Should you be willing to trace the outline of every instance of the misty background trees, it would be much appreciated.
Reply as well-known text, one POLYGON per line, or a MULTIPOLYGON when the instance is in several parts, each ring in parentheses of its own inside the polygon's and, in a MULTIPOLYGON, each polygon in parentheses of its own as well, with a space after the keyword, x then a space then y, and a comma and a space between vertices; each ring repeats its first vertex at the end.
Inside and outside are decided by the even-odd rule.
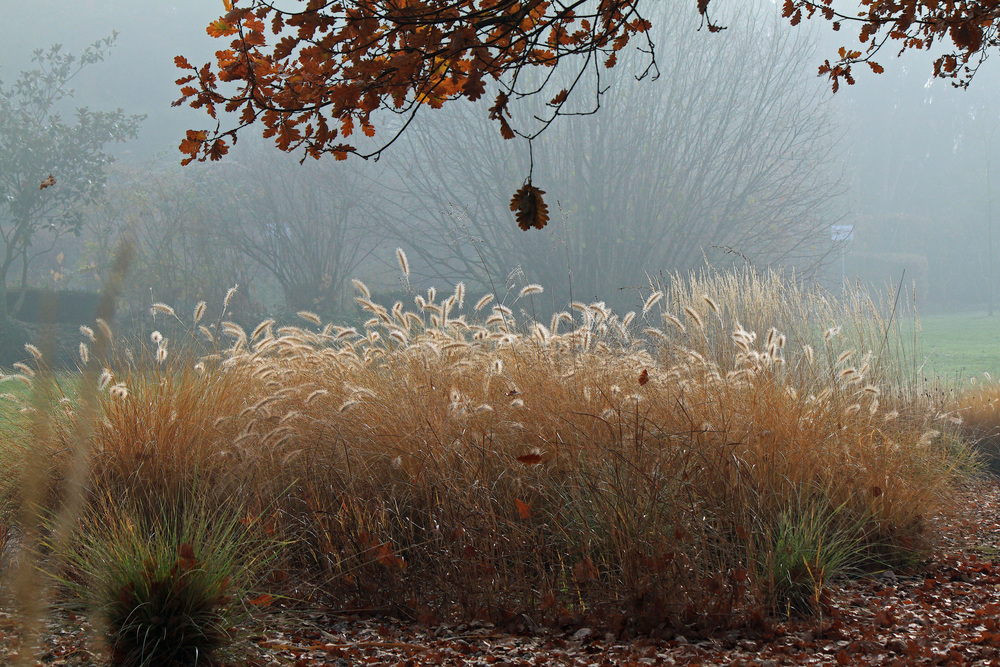
MULTIPOLYGON (((840 218, 841 170, 836 143, 839 134, 825 101, 829 93, 807 70, 813 52, 806 32, 791 33, 778 23, 772 7, 751 3, 742 6, 729 18, 744 29, 711 40, 698 33, 698 18, 683 7, 660 7, 652 17, 657 54, 664 70, 659 82, 635 81, 649 58, 634 52, 607 75, 611 91, 596 115, 562 118, 536 143, 533 182, 547 187, 552 221, 541 233, 524 233, 512 224, 507 198, 527 172, 527 155, 489 130, 492 124, 470 105, 452 105, 429 119, 427 131, 408 134, 401 158, 391 163, 393 174, 385 224, 391 238, 415 258, 414 271, 436 281, 472 280, 485 287, 519 269, 520 279, 545 285, 551 306, 560 310, 572 298, 622 303, 636 294, 622 288, 649 286, 646 273, 686 271, 704 266, 750 262, 759 267, 794 267, 804 279, 815 277, 832 249, 828 227, 840 218)), ((524 116, 538 115, 539 108, 522 109, 524 116)))
POLYGON ((106 38, 89 46, 77 55, 56 46, 35 52, 32 58, 33 68, 23 71, 8 85, 0 84, 0 238, 4 245, 0 257, 0 287, 5 296, 14 273, 18 277, 14 298, 0 298, 0 336, 8 340, 14 337, 10 316, 16 316, 24 300, 32 261, 53 251, 62 236, 80 234, 83 224, 82 207, 97 202, 102 193, 111 157, 104 149, 106 144, 125 141, 136 136, 142 117, 127 114, 121 110, 100 111, 70 106, 72 81, 79 72, 103 60, 114 39, 106 38))
MULTIPOLYGON (((118 47, 74 78, 64 108, 124 105, 126 114, 150 112, 140 136, 107 148, 107 187, 104 196, 57 207, 63 236, 53 245, 52 228, 32 246, 33 262, 12 265, 31 287, 98 289, 118 238, 131 233, 139 249, 124 303, 139 313, 154 300, 180 304, 217 300, 235 283, 246 318, 305 309, 352 315, 350 277, 360 277, 388 299, 403 298, 410 289, 465 280, 472 289, 505 291, 533 281, 546 286, 537 307, 564 308, 570 297, 632 306, 647 275, 734 264, 794 268, 798 276, 838 289, 843 248, 847 279, 862 278, 878 286, 917 279, 921 308, 986 307, 992 257, 986 179, 987 145, 1000 155, 996 90, 985 67, 971 91, 953 91, 942 81, 929 81, 919 54, 904 59, 880 78, 830 94, 814 75, 816 51, 829 45, 828 35, 787 27, 768 3, 734 5, 720 16, 730 27, 721 34, 698 33, 694 7, 659 8, 656 37, 659 80, 635 82, 646 63, 641 53, 622 52, 620 66, 601 74, 612 87, 597 115, 561 119, 534 145, 534 183, 546 191, 552 219, 545 231, 525 233, 515 227, 508 200, 527 174, 528 156, 524 146, 502 141, 474 106, 459 104, 423 115, 379 163, 306 160, 276 154, 245 138, 223 163, 180 168, 176 145, 192 122, 191 109, 167 109, 176 92, 172 54, 214 49, 213 41, 190 25, 213 19, 218 9, 183 0, 151 9, 162 28, 151 40, 141 15, 122 2, 80 4, 80 17, 54 12, 50 33, 37 28, 38 16, 56 8, 51 0, 9 14, 10 39, 0 46, 0 80, 11 81, 31 64, 31 51, 67 37, 62 53, 80 53, 69 28, 91 26, 97 35, 122 30, 118 47), (413 270, 412 285, 401 284, 391 255, 396 246, 407 249, 413 270), (841 248, 831 238, 830 225, 854 225, 854 238, 841 248)), ((56 193, 36 188, 54 170, 43 168, 22 180, 34 184, 33 196, 56 193)), ((525 102, 514 110, 526 119, 538 111, 525 102)))
POLYGON ((156 162, 118 169, 106 199, 88 211, 85 227, 90 242, 77 250, 79 259, 97 282, 105 277, 118 239, 126 236, 135 242, 137 252, 126 293, 129 302, 140 310, 154 300, 192 308, 197 301, 220 302, 231 286, 240 286, 230 308, 248 318, 263 317, 268 309, 294 312, 303 309, 331 313, 343 309, 344 285, 374 249, 372 208, 363 183, 325 163, 305 169, 288 156, 255 149, 243 152, 230 162, 184 168, 175 164, 156 162))
POLYGON ((982 68, 984 87, 978 81, 967 91, 954 90, 947 82, 931 79, 919 58, 911 55, 881 77, 879 89, 859 85, 845 89, 833 99, 842 106, 841 118, 853 116, 863 119, 851 126, 845 157, 848 165, 847 221, 855 225, 855 239, 847 248, 847 278, 858 277, 876 283, 898 280, 905 265, 915 268, 906 272, 906 283, 918 278, 918 301, 925 309, 948 310, 986 306, 989 296, 989 246, 987 160, 1000 154, 1000 133, 992 132, 1000 123, 1000 105, 995 70, 982 68), (913 272, 922 261, 927 272, 921 278, 913 272))

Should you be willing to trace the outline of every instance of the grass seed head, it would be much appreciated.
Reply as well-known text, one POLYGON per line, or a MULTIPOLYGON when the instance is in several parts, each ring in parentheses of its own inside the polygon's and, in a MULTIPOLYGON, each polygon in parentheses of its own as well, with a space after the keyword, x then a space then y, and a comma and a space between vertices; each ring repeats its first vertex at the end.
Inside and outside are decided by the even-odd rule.
POLYGON ((518 297, 519 299, 523 297, 532 295, 542 293, 544 290, 542 286, 537 284, 528 284, 520 290, 518 297))
POLYGON ((238 284, 235 284, 233 287, 228 289, 223 301, 224 310, 227 309, 233 296, 235 295, 238 289, 238 284))
POLYGON ((327 389, 318 389, 313 391, 307 395, 304 402, 307 404, 311 403, 316 399, 329 393, 327 389))
POLYGON ((255 340, 265 332, 269 330, 275 323, 275 319, 267 319, 258 324, 251 333, 250 338, 251 340, 255 340))
POLYGON ((703 294, 702 298, 709 307, 712 312, 717 316, 721 317, 720 313, 720 309, 718 303, 707 294, 703 294))
POLYGON ((492 301, 494 300, 494 295, 488 294, 480 298, 476 303, 474 307, 474 311, 480 311, 492 301))
POLYGON ((405 277, 408 279, 410 275, 410 268, 409 263, 407 257, 405 253, 401 248, 396 248, 396 254, 397 260, 401 270, 405 277))
POLYGON ((15 362, 12 367, 20 371, 25 377, 29 378, 33 378, 35 375, 35 371, 30 367, 26 364, 22 362, 15 362))
POLYGON ((662 317, 663 321, 672 325, 682 333, 682 334, 686 332, 686 328, 677 317, 669 313, 662 313, 662 317))
POLYGON ((163 303, 157 302, 158 303, 153 303, 150 310, 150 314, 155 317, 156 314, 159 313, 165 314, 175 318, 177 318, 176 314, 174 310, 171 306, 163 303))
POLYGON ((318 326, 322 324, 320 317, 316 313, 309 311, 303 310, 297 312, 297 316, 300 318, 318 326))
POLYGON ((113 332, 110 326, 104 319, 100 318, 96 318, 95 322, 99 330, 107 342, 113 340, 113 332))
POLYGON ((351 337, 356 337, 360 335, 354 327, 345 327, 338 330, 334 340, 340 340, 351 337))
POLYGON ((352 283, 356 289, 360 292, 363 298, 371 300, 371 293, 368 287, 361 280, 357 279, 352 279, 352 283))
POLYGON ((645 315, 652 309, 654 305, 660 301, 663 297, 664 293, 658 290, 653 292, 644 302, 642 310, 642 314, 645 315))

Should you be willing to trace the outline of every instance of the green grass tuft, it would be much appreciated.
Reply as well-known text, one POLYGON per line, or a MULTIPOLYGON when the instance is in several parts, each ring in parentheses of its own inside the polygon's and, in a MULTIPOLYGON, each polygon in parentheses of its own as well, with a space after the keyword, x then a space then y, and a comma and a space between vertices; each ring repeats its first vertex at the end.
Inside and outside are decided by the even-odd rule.
POLYGON ((107 498, 89 507, 80 532, 64 557, 61 580, 73 594, 73 605, 83 606, 101 630, 113 665, 122 667, 187 666, 207 664, 234 641, 237 628, 247 615, 243 604, 273 551, 255 533, 254 526, 230 507, 210 508, 195 500, 180 510, 130 498, 107 498))

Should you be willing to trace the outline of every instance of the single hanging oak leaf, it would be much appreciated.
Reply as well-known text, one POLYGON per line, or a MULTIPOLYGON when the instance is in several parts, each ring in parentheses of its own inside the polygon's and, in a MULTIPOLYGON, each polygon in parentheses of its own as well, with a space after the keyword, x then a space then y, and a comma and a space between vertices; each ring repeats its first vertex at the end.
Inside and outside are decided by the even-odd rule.
POLYGON ((510 210, 516 212, 516 220, 520 229, 527 231, 532 227, 541 230, 547 224, 549 217, 547 205, 541 196, 546 193, 535 187, 528 181, 515 193, 510 202, 510 210))

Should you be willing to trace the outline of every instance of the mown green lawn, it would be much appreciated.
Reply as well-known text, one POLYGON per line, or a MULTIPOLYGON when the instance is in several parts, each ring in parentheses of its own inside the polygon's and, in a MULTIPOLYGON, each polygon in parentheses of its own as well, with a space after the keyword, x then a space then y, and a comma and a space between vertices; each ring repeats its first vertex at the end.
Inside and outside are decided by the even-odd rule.
MULTIPOLYGON (((7 395, 11 395, 23 403, 31 402, 31 389, 22 382, 8 377, 0 383, 0 428, 10 425, 13 417, 21 407, 19 403, 9 400, 7 395)), ((71 372, 60 372, 57 377, 59 392, 73 396, 79 374, 71 372)), ((17 372, 15 369, 0 368, 0 373, 10 376, 17 372)))
POLYGON ((920 317, 921 330, 919 335, 922 371, 922 376, 933 379, 968 381, 971 376, 983 380, 983 373, 988 373, 995 380, 1000 379, 1000 313, 988 318, 985 312, 927 316, 920 317))

